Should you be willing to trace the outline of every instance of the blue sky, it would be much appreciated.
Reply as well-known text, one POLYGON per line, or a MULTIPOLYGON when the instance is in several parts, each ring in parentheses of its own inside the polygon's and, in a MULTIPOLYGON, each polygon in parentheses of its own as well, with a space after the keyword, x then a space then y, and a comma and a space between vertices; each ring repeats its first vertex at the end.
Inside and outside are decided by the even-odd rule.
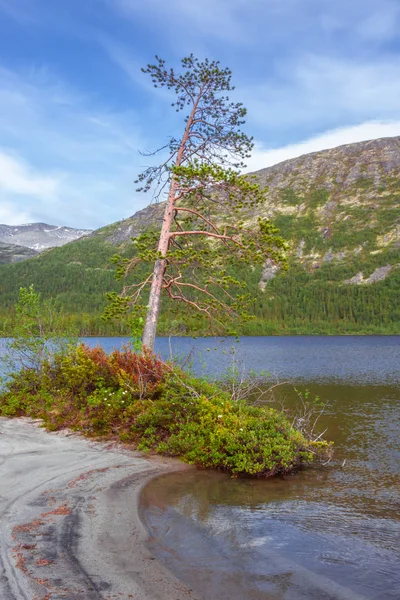
POLYGON ((151 197, 135 193, 134 179, 148 160, 138 152, 163 146, 169 135, 179 133, 181 124, 170 105, 170 96, 152 87, 147 76, 139 71, 158 54, 175 66, 186 54, 214 58, 232 69, 235 87, 234 98, 248 106, 246 131, 255 137, 256 146, 248 170, 255 170, 310 151, 383 136, 400 135, 400 0, 40 0, 0 0, 0 223, 13 224, 38 221, 93 229, 129 216, 149 202, 151 197))

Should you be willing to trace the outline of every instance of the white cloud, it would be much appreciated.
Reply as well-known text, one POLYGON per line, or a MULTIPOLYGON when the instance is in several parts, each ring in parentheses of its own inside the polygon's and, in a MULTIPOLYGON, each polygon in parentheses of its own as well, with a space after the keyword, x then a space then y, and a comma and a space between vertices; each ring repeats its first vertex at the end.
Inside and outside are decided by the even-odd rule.
POLYGON ((17 225, 28 223, 34 220, 31 213, 26 211, 21 210, 16 206, 11 203, 6 203, 2 201, 0 205, 0 224, 17 225))
POLYGON ((37 173, 33 168, 24 161, 10 154, 0 150, 0 198, 7 192, 14 194, 28 195, 48 201, 54 201, 57 196, 60 182, 57 177, 37 173))
MULTIPOLYGON (((399 30, 400 5, 398 0, 212 0, 147 0, 109 0, 63 3, 29 0, 0 0, 0 16, 8 15, 18 21, 22 32, 33 15, 46 43, 36 47, 30 36, 20 46, 17 63, 29 65, 23 73, 0 68, 0 141, 5 150, 0 164, 1 190, 0 203, 3 215, 26 214, 31 219, 89 227, 95 227, 129 215, 145 205, 151 198, 135 195, 134 179, 148 160, 139 156, 138 150, 151 150, 165 143, 169 135, 179 134, 180 116, 169 110, 169 96, 158 89, 153 95, 150 78, 140 73, 140 68, 157 50, 172 63, 189 49, 200 56, 218 57, 232 67, 237 90, 233 94, 248 107, 249 128, 259 142, 250 166, 254 169, 306 152, 383 135, 395 135, 400 118, 400 64, 394 40, 399 30), (69 58, 94 67, 81 86, 90 96, 68 85, 45 67, 32 67, 34 61, 46 56, 48 36, 62 31, 63 42, 74 48, 69 58), (85 43, 85 52, 77 57, 77 43, 85 43), (106 57, 99 54, 99 42, 111 61, 104 62, 106 57), (39 49, 38 53, 26 54, 31 47, 39 49), (114 68, 115 64, 122 70, 125 80, 114 68)), ((80 64, 67 63, 63 49, 51 57, 51 63, 61 69, 74 68, 73 77, 82 82, 85 73, 80 64)))
MULTIPOLYGON (((248 120, 255 137, 285 138, 304 137, 325 129, 367 121, 400 118, 400 63, 397 52, 384 52, 377 49, 398 34, 400 23, 400 3, 396 0, 336 0, 266 0, 199 0, 195 3, 184 0, 150 0, 144 3, 133 0, 109 0, 109 4, 123 16, 131 18, 137 28, 143 25, 150 35, 159 36, 162 44, 168 39, 172 42, 171 50, 175 54, 186 48, 188 37, 193 48, 200 39, 206 46, 206 53, 214 55, 217 50, 224 63, 227 56, 234 69, 234 82, 237 86, 236 97, 249 109, 248 120), (236 47, 238 43, 242 46, 238 53, 236 47)), ((133 53, 121 41, 115 42, 108 40, 107 49, 112 60, 121 67, 136 85, 140 79, 140 72, 133 53)))
POLYGON ((316 40, 319 45, 329 44, 332 35, 340 34, 342 44, 347 43, 351 44, 357 41, 387 41, 397 35, 400 14, 397 0, 338 0, 264 0, 205 0, 190 1, 186 0, 149 0, 142 2, 135 0, 108 0, 108 4, 123 15, 135 21, 142 19, 152 30, 164 28, 164 36, 171 37, 175 46, 188 38, 194 43, 199 36, 242 45, 244 44, 260 48, 283 44, 292 46, 298 51, 302 46, 310 48, 316 40))
POLYGON ((90 100, 51 75, 46 69, 32 70, 19 74, 0 67, 0 138, 5 149, 0 156, 0 204, 14 207, 13 214, 8 210, 3 216, 15 221, 12 215, 28 213, 32 220, 90 228, 100 226, 130 215, 147 203, 149 199, 136 195, 134 181, 144 162, 137 150, 151 146, 141 134, 136 115, 131 111, 112 111, 90 100))
POLYGON ((279 65, 274 77, 268 76, 259 83, 244 90, 242 99, 249 110, 249 122, 266 130, 286 133, 289 129, 310 130, 316 131, 343 123, 350 123, 376 120, 400 118, 400 62, 396 59, 382 57, 373 61, 349 59, 337 59, 325 56, 308 55, 299 57, 294 63, 290 61, 279 65))
POLYGON ((256 143, 252 156, 247 162, 247 171, 254 171, 271 166, 280 162, 313 152, 334 148, 337 146, 386 137, 400 136, 400 120, 396 121, 384 122, 372 122, 364 123, 354 126, 340 128, 328 131, 298 143, 294 144, 290 144, 279 148, 272 149, 266 148, 262 143, 256 143))

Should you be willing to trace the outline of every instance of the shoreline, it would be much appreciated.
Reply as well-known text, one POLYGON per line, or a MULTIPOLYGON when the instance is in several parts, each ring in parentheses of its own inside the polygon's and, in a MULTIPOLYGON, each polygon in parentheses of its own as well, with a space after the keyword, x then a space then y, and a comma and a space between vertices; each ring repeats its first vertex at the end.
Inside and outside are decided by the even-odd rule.
POLYGON ((92 441, 69 431, 49 432, 39 427, 40 422, 25 418, 11 419, 0 417, 0 424, 0 597, 4 600, 48 600, 64 598, 70 600, 129 600, 202 600, 153 557, 146 544, 150 536, 140 517, 139 500, 142 489, 151 479, 161 474, 192 468, 180 462, 160 457, 146 457, 117 443, 92 441))

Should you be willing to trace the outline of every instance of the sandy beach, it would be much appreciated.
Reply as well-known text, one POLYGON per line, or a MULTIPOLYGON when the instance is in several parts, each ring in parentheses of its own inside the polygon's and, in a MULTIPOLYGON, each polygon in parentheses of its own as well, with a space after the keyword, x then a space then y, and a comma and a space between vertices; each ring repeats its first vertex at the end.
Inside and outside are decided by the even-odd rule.
POLYGON ((39 423, 26 419, 0 419, 0 600, 129 600, 201 600, 153 557, 146 547, 147 533, 138 515, 138 498, 143 485, 156 475, 186 467, 166 459, 145 457, 116 444, 94 442, 68 432, 50 433, 41 428, 39 423))

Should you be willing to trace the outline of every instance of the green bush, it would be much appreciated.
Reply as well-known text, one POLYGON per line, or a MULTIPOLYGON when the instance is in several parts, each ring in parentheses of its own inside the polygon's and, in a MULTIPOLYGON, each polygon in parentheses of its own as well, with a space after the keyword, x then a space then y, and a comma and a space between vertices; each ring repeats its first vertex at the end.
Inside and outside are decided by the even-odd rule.
POLYGON ((267 407, 252 407, 241 401, 233 401, 229 394, 216 384, 197 379, 180 370, 177 366, 163 362, 151 353, 137 354, 129 348, 106 355, 101 348, 90 349, 83 344, 44 363, 41 371, 27 368, 12 374, 0 398, 0 413, 4 416, 28 416, 43 419, 46 426, 53 430, 70 427, 89 435, 113 437, 133 444, 139 449, 177 457, 202 467, 226 471, 235 475, 269 476, 279 473, 285 473, 313 461, 317 455, 329 450, 329 443, 314 444, 293 428, 283 413, 267 407))
POLYGON ((270 408, 255 408, 240 402, 234 404, 227 394, 222 392, 215 386, 207 385, 186 377, 183 381, 173 372, 167 379, 163 393, 157 402, 146 404, 136 420, 134 430, 140 434, 140 449, 153 449, 164 454, 182 457, 188 462, 237 474, 258 475, 270 475, 289 471, 303 463, 313 461, 312 449, 301 434, 292 428, 283 414, 270 408))

